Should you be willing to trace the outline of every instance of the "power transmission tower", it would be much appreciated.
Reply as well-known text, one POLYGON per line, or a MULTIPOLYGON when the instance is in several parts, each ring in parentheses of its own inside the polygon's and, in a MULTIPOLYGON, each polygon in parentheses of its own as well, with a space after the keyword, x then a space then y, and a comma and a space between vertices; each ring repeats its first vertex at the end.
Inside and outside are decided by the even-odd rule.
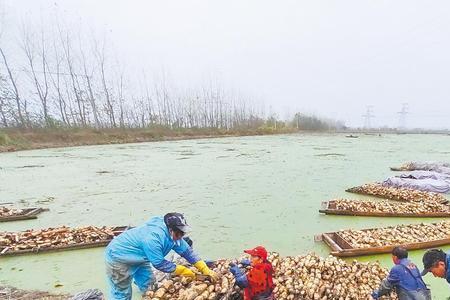
POLYGON ((402 108, 400 112, 398 112, 399 116, 399 129, 405 129, 406 127, 406 117, 409 112, 408 111, 408 103, 402 103, 402 108))
POLYGON ((373 114, 373 106, 367 106, 367 109, 365 114, 361 116, 364 118, 364 128, 368 129, 372 128, 372 120, 375 116, 373 114))

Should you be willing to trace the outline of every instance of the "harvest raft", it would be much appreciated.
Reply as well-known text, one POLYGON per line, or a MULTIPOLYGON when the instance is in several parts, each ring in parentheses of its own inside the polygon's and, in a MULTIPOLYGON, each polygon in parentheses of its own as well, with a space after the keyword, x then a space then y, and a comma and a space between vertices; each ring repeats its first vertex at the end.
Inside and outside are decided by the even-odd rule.
POLYGON ((328 233, 324 233, 316 237, 316 241, 324 241, 332 250, 330 254, 341 257, 347 257, 387 253, 391 252, 395 246, 401 246, 407 249, 422 249, 440 246, 450 244, 450 222, 446 221, 441 222, 401 225, 378 228, 355 230, 351 229, 328 233))
POLYGON ((45 212, 43 211, 48 211, 48 209, 40 208, 29 208, 19 209, 9 208, 2 206, 0 208, 0 222, 5 222, 23 220, 32 219, 36 219, 40 213, 45 212))
POLYGON ((318 212, 330 215, 364 216, 385 217, 450 217, 450 206, 437 202, 428 201, 426 202, 409 202, 397 203, 385 200, 377 201, 362 201, 343 199, 336 199, 334 200, 322 202, 322 207, 318 212))
POLYGON ((62 226, 62 227, 34 230, 28 230, 20 232, 0 232, 0 256, 27 254, 77 249, 98 247, 107 245, 113 238, 128 229, 129 227, 125 226, 119 227, 101 227, 89 226, 77 228, 73 228, 62 226))
POLYGON ((361 186, 350 188, 346 190, 347 192, 365 195, 374 196, 380 198, 406 202, 410 201, 415 202, 428 201, 444 203, 447 203, 448 201, 445 196, 435 193, 404 188, 386 187, 378 183, 373 183, 371 184, 365 184, 361 186))

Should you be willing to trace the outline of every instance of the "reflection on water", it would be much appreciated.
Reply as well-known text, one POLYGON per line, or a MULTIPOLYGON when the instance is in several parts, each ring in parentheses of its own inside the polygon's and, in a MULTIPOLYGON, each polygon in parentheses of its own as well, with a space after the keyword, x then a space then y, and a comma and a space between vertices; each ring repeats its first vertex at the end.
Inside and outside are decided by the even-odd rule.
MULTIPOLYGON (((236 257, 246 248, 261 244, 286 256, 314 251, 321 255, 329 254, 326 247, 313 241, 314 234, 348 228, 362 228, 412 222, 422 222, 423 220, 326 216, 317 214, 321 201, 336 197, 359 198, 363 197, 343 192, 346 188, 368 182, 379 181, 390 175, 389 167, 411 160, 438 160, 449 161, 450 137, 435 135, 405 135, 361 136, 357 139, 349 139, 341 135, 287 135, 177 141, 122 145, 112 145, 42 150, 0 154, 0 202, 12 202, 21 207, 38 205, 51 209, 35 220, 7 223, 0 223, 0 230, 18 230, 63 225, 139 225, 152 216, 171 211, 180 211, 185 213, 194 230, 192 234, 196 248, 205 258, 236 257)), ((0 259, 0 283, 20 287, 72 292, 94 287, 105 289, 103 259, 103 249, 87 249, 68 252, 0 259)), ((432 284, 434 296, 439 300, 448 294, 446 283, 426 277, 426 281, 432 284)), ((379 260, 387 267, 391 265, 389 254, 382 256, 359 258, 363 260, 379 260)), ((411 257, 420 265, 422 251, 414 251, 411 257)))

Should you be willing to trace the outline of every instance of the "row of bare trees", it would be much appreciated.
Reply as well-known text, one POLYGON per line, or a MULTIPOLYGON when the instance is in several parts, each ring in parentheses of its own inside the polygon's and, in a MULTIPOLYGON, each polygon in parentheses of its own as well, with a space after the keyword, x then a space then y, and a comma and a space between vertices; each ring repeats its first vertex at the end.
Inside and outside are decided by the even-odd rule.
POLYGON ((88 127, 103 128, 163 126, 173 128, 226 128, 258 127, 264 124, 264 107, 237 94, 227 91, 218 84, 208 84, 196 89, 182 90, 171 86, 165 75, 158 79, 148 80, 145 71, 139 72, 140 76, 130 76, 106 40, 75 34, 59 25, 50 27, 28 26, 23 25, 14 38, 2 36, 0 40, 0 127, 88 127))

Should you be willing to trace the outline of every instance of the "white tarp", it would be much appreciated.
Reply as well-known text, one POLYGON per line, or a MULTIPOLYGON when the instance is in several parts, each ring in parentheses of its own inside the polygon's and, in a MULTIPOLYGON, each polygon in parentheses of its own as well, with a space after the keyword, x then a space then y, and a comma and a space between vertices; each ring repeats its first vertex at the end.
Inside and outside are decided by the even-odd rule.
POLYGON ((418 179, 408 178, 394 177, 390 177, 383 182, 384 186, 413 189, 417 190, 433 192, 440 193, 450 193, 450 183, 444 180, 433 179, 431 178, 418 179))

